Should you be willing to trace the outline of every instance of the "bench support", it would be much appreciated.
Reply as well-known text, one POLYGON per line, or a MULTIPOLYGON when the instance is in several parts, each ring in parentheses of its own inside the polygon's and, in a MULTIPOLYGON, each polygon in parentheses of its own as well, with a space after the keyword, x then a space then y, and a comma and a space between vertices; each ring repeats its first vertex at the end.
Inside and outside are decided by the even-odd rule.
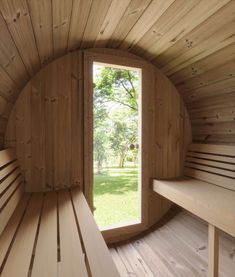
POLYGON ((219 255, 219 242, 218 229, 214 226, 210 224, 208 226, 208 277, 218 277, 218 273, 219 255))

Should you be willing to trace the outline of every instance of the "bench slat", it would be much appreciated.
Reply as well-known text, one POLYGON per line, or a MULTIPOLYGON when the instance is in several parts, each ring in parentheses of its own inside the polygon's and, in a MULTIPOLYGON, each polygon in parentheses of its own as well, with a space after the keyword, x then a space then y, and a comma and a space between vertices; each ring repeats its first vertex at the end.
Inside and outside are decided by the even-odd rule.
POLYGON ((120 276, 118 272, 112 259, 108 249, 98 228, 94 220, 93 216, 87 203, 82 193, 79 189, 73 189, 71 192, 74 205, 76 212, 77 217, 83 240, 92 276, 94 277, 107 276, 117 277, 120 276))
POLYGON ((60 245, 61 261, 58 268, 59 272, 59 276, 79 277, 84 277, 88 276, 88 275, 85 263, 85 256, 83 252, 77 227, 74 213, 69 193, 66 191, 62 191, 58 194, 59 200, 59 223, 60 245))
POLYGON ((18 168, 10 174, 1 184, 0 182, 0 196, 4 193, 4 189, 5 191, 6 189, 17 177, 17 176, 21 174, 21 172, 20 168, 18 168))
POLYGON ((44 202, 42 214, 39 231, 33 266, 31 277, 53 276, 57 276, 57 196, 55 192, 51 193, 47 193, 44 199, 44 202))
POLYGON ((14 211, 20 200, 21 199, 24 192, 24 186, 22 183, 17 189, 12 196, 10 200, 1 212, 0 215, 0 234, 1 234, 14 211))
POLYGON ((209 223, 224 231, 233 236, 235 236, 235 192, 230 191, 220 187, 209 184, 209 183, 198 180, 185 177, 173 180, 153 180, 153 190, 163 196, 182 207, 203 219, 209 223))
POLYGON ((193 157, 197 158, 206 159, 217 161, 229 163, 235 164, 235 156, 234 158, 225 156, 215 155, 200 153, 194 152, 190 152, 190 150, 187 154, 187 157, 193 157))
MULTIPOLYGON (((2 179, 3 179, 14 170, 18 167, 19 167, 19 164, 17 160, 11 163, 7 166, 0 170, 0 181, 2 181, 2 179)), ((0 186, 1 188, 1 184, 0 186)))
POLYGON ((17 187, 21 184, 23 183, 23 179, 22 175, 18 175, 16 178, 8 188, 6 192, 0 197, 0 211, 2 210, 5 204, 8 200, 9 198, 17 187))
POLYGON ((14 149, 10 148, 9 149, 5 149, 0 151, 0 168, 4 166, 12 161, 16 159, 16 157, 14 149))
POLYGON ((12 216, 3 233, 1 234, 0 239, 0 269, 7 252, 10 245, 14 236, 18 226, 22 218, 24 212, 27 206, 27 205, 29 198, 29 194, 25 194, 22 198, 22 199, 16 208, 12 216))
POLYGON ((30 202, 20 227, 17 233, 16 238, 14 242, 3 270, 1 277, 13 277, 15 276, 20 277, 24 277, 28 276, 28 273, 30 265, 36 234, 42 202, 42 194, 34 194, 30 200, 30 202))
POLYGON ((195 151, 205 153, 216 154, 224 156, 228 156, 235 157, 235 147, 233 146, 222 145, 204 144, 191 144, 189 148, 189 151, 195 151))
POLYGON ((231 190, 235 191, 235 180, 225 177, 210 173, 199 170, 189 168, 185 168, 184 173, 185 176, 190 177, 197 179, 202 180, 209 183, 214 184, 221 187, 231 190))
MULTIPOLYGON (((235 177, 235 172, 223 169, 217 168, 212 167, 208 165, 203 165, 195 163, 189 162, 186 161, 185 164, 186 167, 189 167, 198 170, 202 170, 210 172, 213 174, 222 175, 226 177, 228 177, 235 178, 235 177)), ((235 179, 234 180, 233 182, 235 183, 235 179)))
POLYGON ((206 160, 204 159, 189 157, 187 155, 186 160, 186 162, 190 162, 197 163, 205 165, 219 168, 227 170, 233 170, 235 173, 235 164, 230 164, 217 161, 206 160))

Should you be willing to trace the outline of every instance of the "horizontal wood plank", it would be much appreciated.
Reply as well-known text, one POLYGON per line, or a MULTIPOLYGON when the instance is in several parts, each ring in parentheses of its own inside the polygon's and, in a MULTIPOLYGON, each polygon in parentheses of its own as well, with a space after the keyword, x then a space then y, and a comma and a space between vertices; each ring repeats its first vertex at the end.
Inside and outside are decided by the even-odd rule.
POLYGON ((202 180, 209 183, 214 184, 223 188, 235 191, 235 184, 234 179, 232 179, 218 175, 212 173, 206 172, 199 170, 194 169, 185 167, 184 170, 184 175, 190 177, 197 179, 202 180))
POLYGON ((61 191, 58 196, 59 212, 59 223, 60 245, 60 254, 61 260, 59 264, 58 272, 59 276, 63 276, 78 277, 76 276, 84 277, 88 276, 88 275, 85 263, 85 255, 83 252, 79 235, 77 227, 74 213, 71 200, 68 191, 61 191))
POLYGON ((215 226, 235 237, 235 191, 233 192, 217 186, 204 182, 200 180, 194 180, 186 177, 173 180, 153 180, 153 190, 163 196, 180 206, 196 215, 215 226))
POLYGON ((79 189, 73 189, 71 192, 72 197, 77 217, 82 236, 88 260, 91 273, 93 277, 110 276, 114 277, 119 276, 118 272, 111 257, 107 247, 99 230, 94 220, 93 216, 87 203, 82 193, 79 189))
POLYGON ((43 208, 38 237, 34 260, 33 265, 31 276, 33 277, 52 276, 58 276, 57 273, 57 196, 55 192, 45 194, 43 208))
POLYGON ((1 150, 0 153, 0 168, 4 166, 12 161, 16 159, 15 151, 16 150, 12 149, 8 148, 10 149, 1 150))

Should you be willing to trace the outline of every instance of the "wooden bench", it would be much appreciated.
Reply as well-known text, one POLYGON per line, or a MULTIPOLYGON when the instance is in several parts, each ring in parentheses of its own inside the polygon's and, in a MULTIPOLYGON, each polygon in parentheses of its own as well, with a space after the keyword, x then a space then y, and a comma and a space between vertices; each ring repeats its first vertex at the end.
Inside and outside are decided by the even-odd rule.
POLYGON ((208 276, 218 276, 218 232, 217 228, 235 237, 235 146, 212 145, 206 144, 192 144, 189 148, 186 157, 184 169, 184 177, 167 180, 153 180, 153 190, 159 194, 201 218, 209 223, 208 236, 208 248, 209 253, 208 268, 208 276))
POLYGON ((82 192, 77 188, 60 190, 55 192, 37 193, 24 193, 24 186, 23 177, 17 160, 13 150, 7 150, 0 151, 0 277, 25 277, 29 276, 36 277, 51 277, 58 276, 67 277, 79 276, 83 277, 88 276, 95 276, 99 277, 110 276, 119 276, 118 272, 115 266, 108 249, 99 230, 98 229, 82 192))

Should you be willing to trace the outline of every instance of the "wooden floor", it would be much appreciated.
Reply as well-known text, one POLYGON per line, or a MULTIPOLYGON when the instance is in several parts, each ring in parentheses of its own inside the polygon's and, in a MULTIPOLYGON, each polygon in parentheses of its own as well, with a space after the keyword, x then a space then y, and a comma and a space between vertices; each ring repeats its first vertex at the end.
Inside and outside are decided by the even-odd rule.
MULTIPOLYGON (((180 212, 160 227, 154 229, 147 234, 135 240, 125 244, 113 245, 110 249, 111 254, 119 270, 121 276, 135 276, 142 277, 146 276, 178 277, 207 276, 207 225, 203 222, 185 212, 180 212)), ((235 277, 235 239, 221 232, 220 237, 220 277, 235 277)))

